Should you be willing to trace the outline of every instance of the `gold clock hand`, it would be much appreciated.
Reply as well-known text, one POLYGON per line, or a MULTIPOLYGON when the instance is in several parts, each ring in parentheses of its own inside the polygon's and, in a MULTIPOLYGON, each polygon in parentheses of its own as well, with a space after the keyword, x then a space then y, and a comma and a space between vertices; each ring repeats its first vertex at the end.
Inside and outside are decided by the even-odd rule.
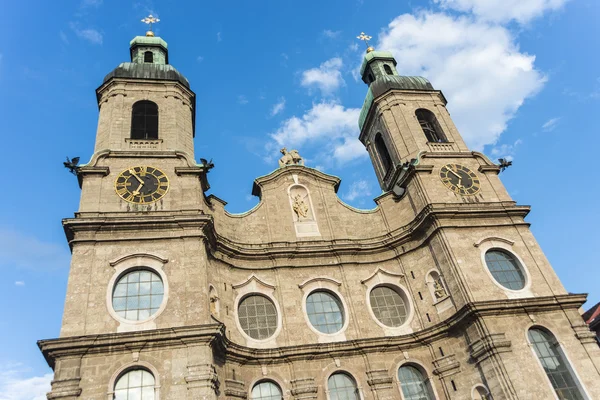
POLYGON ((140 177, 136 175, 134 171, 130 170, 130 172, 141 184, 142 186, 144 183, 144 182, 140 177))

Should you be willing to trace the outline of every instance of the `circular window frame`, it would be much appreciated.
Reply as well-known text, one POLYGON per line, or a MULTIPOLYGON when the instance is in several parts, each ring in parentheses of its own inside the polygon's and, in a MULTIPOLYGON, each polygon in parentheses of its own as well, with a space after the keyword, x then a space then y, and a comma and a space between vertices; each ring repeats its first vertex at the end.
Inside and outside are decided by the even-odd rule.
POLYGON ((510 248, 503 246, 498 243, 495 243, 491 245, 481 249, 481 259, 483 267, 486 272, 493 283, 507 293, 511 293, 520 294, 530 289, 531 283, 531 278, 529 272, 522 259, 510 248), (506 253, 512 257, 513 257, 517 264, 517 266, 523 275, 524 280, 525 280, 523 288, 517 290, 508 288, 500 283, 494 276, 490 270, 486 260, 486 254, 490 251, 498 251, 506 253))
POLYGON ((413 315, 413 306, 407 294, 406 290, 398 285, 390 283, 384 282, 379 282, 369 287, 366 293, 366 302, 368 310, 371 316, 378 325, 387 330, 399 330, 405 328, 409 324, 412 319, 413 315), (379 320, 375 314, 372 308, 370 296, 372 291, 379 287, 386 287, 395 292, 401 297, 404 302, 407 309, 406 319, 401 325, 397 326, 390 326, 386 325, 379 320))
MULTIPOLYGON (((318 287, 311 290, 306 291, 303 297, 302 303, 303 313, 306 321, 309 328, 320 337, 329 338, 336 338, 341 335, 343 335, 348 327, 349 323, 349 319, 348 308, 346 303, 340 293, 333 290, 329 288, 323 287, 318 287), (342 307, 342 311, 343 323, 341 329, 333 333, 326 333, 319 330, 314 326, 310 320, 307 310, 307 300, 310 295, 317 292, 324 292, 329 294, 335 297, 340 303, 342 307)), ((345 340, 344 338, 339 340, 345 340)))
POLYGON ((277 303, 273 297, 265 293, 255 291, 242 294, 236 299, 235 304, 235 313, 234 311, 235 321, 238 329, 244 336, 248 341, 259 343, 267 343, 275 339, 279 334, 282 328, 282 322, 281 311, 277 303), (277 315, 277 326, 275 330, 272 335, 264 339, 259 339, 253 338, 245 332, 239 320, 239 315, 238 311, 241 303, 246 299, 252 296, 259 296, 263 297, 267 299, 274 305, 277 315))
POLYGON ((154 321, 163 313, 167 305, 169 296, 169 286, 166 274, 163 270, 163 266, 167 261, 155 256, 145 255, 135 255, 137 256, 125 257, 110 264, 115 268, 115 272, 109 281, 107 286, 106 297, 106 307, 110 316, 122 325, 135 329, 143 328, 148 329, 155 329, 155 325, 154 321), (147 319, 135 321, 126 319, 118 315, 113 307, 113 295, 117 282, 128 273, 136 271, 137 270, 147 270, 156 274, 161 278, 163 285, 163 299, 161 304, 157 311, 147 319))

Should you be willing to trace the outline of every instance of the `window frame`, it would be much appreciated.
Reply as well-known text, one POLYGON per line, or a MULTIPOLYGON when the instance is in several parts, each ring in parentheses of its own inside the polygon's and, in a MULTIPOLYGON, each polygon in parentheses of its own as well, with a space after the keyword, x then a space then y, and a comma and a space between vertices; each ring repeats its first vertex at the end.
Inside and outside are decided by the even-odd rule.
POLYGON ((393 171, 395 167, 395 164, 390 151, 388 144, 385 139, 381 131, 377 131, 373 138, 373 147, 374 147, 380 169, 381 169, 382 173, 381 177, 382 181, 386 179, 391 171, 393 171), (386 159, 382 154, 380 145, 378 145, 379 139, 387 156, 387 160, 389 164, 386 169, 384 159, 386 159))
POLYGON ((154 63, 154 54, 152 51, 146 50, 148 51, 144 51, 143 56, 143 62, 146 63, 154 63), (147 61, 147 55, 150 55, 150 61, 147 61))
POLYGON ((303 291, 302 302, 302 309, 304 318, 308 329, 314 333, 318 338, 319 343, 328 343, 348 340, 346 339, 345 333, 348 327, 351 316, 349 312, 349 307, 340 291, 341 282, 326 276, 319 276, 312 278, 310 278, 297 286, 303 291), (335 333, 331 334, 322 333, 313 326, 308 316, 306 305, 306 299, 313 292, 318 290, 327 291, 336 296, 343 306, 344 319, 344 323, 341 330, 335 333))
POLYGON ((106 307, 110 316, 120 323, 119 330, 123 329, 128 330, 141 330, 156 329, 156 325, 155 320, 163 313, 167 306, 169 298, 169 284, 167 276, 163 268, 168 260, 155 255, 142 253, 144 254, 130 254, 109 263, 114 268, 114 272, 106 287, 106 307), (141 269, 146 269, 160 276, 163 284, 163 299, 158 311, 147 319, 138 321, 129 320, 124 318, 117 314, 112 305, 112 296, 117 283, 125 274, 141 269))
POLYGON ((474 243, 474 246, 480 250, 480 255, 481 265, 487 275, 493 284, 504 292, 507 298, 521 298, 534 296, 531 290, 532 282, 531 274, 526 264, 518 254, 513 247, 515 243, 514 241, 500 237, 486 237, 474 243), (487 266, 485 255, 488 251, 494 249, 498 249, 506 252, 512 255, 517 260, 525 279, 525 286, 519 290, 515 290, 507 288, 502 285, 496 280, 487 266))
POLYGON ((282 400, 285 399, 285 392, 282 385, 281 386, 280 380, 273 377, 274 376, 271 376, 267 377, 261 377, 256 379, 249 385, 248 392, 248 397, 246 397, 250 400, 255 400, 252 396, 252 392, 255 386, 256 386, 264 382, 268 382, 273 384, 279 388, 281 395, 282 400))
POLYGON ((399 372, 401 367, 410 366, 418 370, 424 378, 430 393, 434 398, 430 400, 437 400, 439 397, 432 379, 432 373, 424 367, 422 362, 415 360, 407 361, 409 360, 402 360, 396 367, 393 376, 398 388, 402 400, 406 400, 404 393, 402 389, 402 384, 399 378, 399 372))
POLYGON ((345 326, 347 326, 348 314, 345 306, 338 294, 330 290, 321 288, 317 288, 309 292, 307 296, 303 299, 305 313, 310 327, 321 335, 331 336, 336 335, 343 331, 345 326), (310 319, 307 309, 307 304, 308 298, 312 295, 318 293, 325 293, 333 297, 335 302, 340 306, 340 311, 342 318, 342 323, 340 329, 334 332, 324 332, 315 327, 310 319))
POLYGON ((401 328, 407 324, 412 315, 411 310, 411 305, 407 295, 405 291, 400 288, 399 286, 387 283, 378 283, 369 288, 367 295, 367 304, 371 312, 372 316, 379 324, 379 325, 388 329, 397 329, 401 328), (380 321, 373 309, 373 306, 371 302, 371 295, 373 291, 378 288, 386 288, 393 291, 401 298, 404 303, 406 314, 404 321, 398 326, 393 326, 387 325, 380 321))
POLYGON ((160 376, 156 368, 151 364, 147 362, 138 360, 139 361, 132 362, 120 367, 114 372, 109 380, 108 384, 107 393, 107 400, 114 400, 115 390, 116 385, 119 379, 123 376, 130 371, 138 369, 143 369, 147 371, 153 375, 155 381, 154 386, 154 400, 160 400, 160 389, 161 385, 160 380, 160 376))
MULTIPOLYGON (((130 120, 130 129, 129 140, 160 140, 160 109, 157 103, 148 99, 143 99, 137 101, 133 103, 131 107, 130 120), (144 138, 146 137, 138 138, 133 138, 134 128, 134 117, 135 109, 136 105, 140 105, 143 103, 145 106, 149 104, 153 104, 156 108, 156 137, 152 137, 144 138)), ((144 115, 144 122, 146 125, 147 114, 146 112, 144 115)))
POLYGON ((243 333, 248 337, 255 341, 268 341, 272 339, 276 335, 280 329, 280 313, 276 304, 274 300, 269 296, 263 293, 257 292, 251 292, 246 294, 239 299, 236 304, 236 308, 235 315, 237 319, 238 324, 243 333), (273 306, 275 310, 276 316, 276 326, 272 334, 265 338, 254 338, 247 333, 243 328, 240 321, 239 309, 242 303, 249 298, 254 296, 261 297, 267 299, 273 306))
POLYGON ((232 288, 237 293, 233 304, 233 317, 238 331, 246 341, 247 347, 260 347, 264 348, 277 346, 276 340, 282 330, 282 313, 280 305, 275 296, 276 286, 261 280, 255 274, 251 274, 246 280, 238 284, 233 284, 232 288), (245 298, 254 294, 263 296, 269 299, 275 306, 277 314, 277 328, 271 337, 264 339, 255 339, 249 336, 243 329, 239 321, 238 311, 240 302, 245 298))
POLYGON ((525 331, 525 340, 532 353, 532 355, 536 361, 539 367, 538 371, 543 375, 548 385, 550 391, 554 396, 555 400, 560 400, 538 356, 535 350, 534 345, 531 341, 529 335, 530 330, 534 329, 542 331, 552 336, 555 346, 558 347, 560 354, 568 365, 568 367, 579 388, 584 400, 588 400, 592 399, 589 394, 582 380, 577 371, 573 366, 571 359, 568 355, 562 342, 554 332, 546 327, 538 324, 530 324, 525 331))
POLYGON ((451 143, 446 133, 439 122, 437 115, 431 110, 426 108, 420 107, 422 108, 415 109, 414 114, 418 125, 426 139, 427 143, 451 143), (430 141, 422 126, 418 115, 421 111, 425 116, 431 118, 424 118, 428 123, 432 125, 432 128, 437 136, 439 137, 440 141, 430 141))
POLYGON ((350 379, 354 384, 356 392, 357 398, 359 400, 364 400, 361 387, 356 379, 353 374, 345 370, 337 369, 332 372, 326 376, 324 388, 325 388, 326 398, 329 400, 331 399, 331 394, 330 396, 331 391, 329 388, 329 379, 335 375, 344 375, 350 379))

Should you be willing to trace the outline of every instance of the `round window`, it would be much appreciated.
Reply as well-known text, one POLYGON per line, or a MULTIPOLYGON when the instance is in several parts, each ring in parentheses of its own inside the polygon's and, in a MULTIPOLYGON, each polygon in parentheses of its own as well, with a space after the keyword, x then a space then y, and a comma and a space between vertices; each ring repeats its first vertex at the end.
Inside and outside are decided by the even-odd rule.
POLYGON ((278 320, 276 308, 273 302, 265 296, 259 295, 251 295, 244 298, 240 303, 238 307, 238 317, 240 325, 246 334, 252 338, 259 340, 271 337, 275 332, 277 328, 277 324, 278 320))
POLYGON ((149 270, 140 269, 127 273, 118 280, 112 295, 112 306, 117 315, 127 320, 136 321, 142 321, 148 319, 157 312, 163 301, 164 293, 164 287, 163 282, 159 275, 149 270))
POLYGON ((379 286, 370 291, 370 302, 372 310, 376 318, 384 325, 391 327, 397 327, 402 325, 406 321, 408 314, 406 303, 397 291, 387 286, 379 286))
POLYGON ((331 293, 323 291, 315 291, 308 296, 306 302, 306 308, 309 320, 314 327, 320 332, 328 334, 336 333, 342 329, 344 322, 343 307, 339 299, 331 293))
POLYGON ((505 251, 493 249, 486 252, 485 257, 486 264, 488 269, 496 281, 507 289, 516 290, 524 289, 525 283, 525 278, 518 261, 513 255, 505 251))

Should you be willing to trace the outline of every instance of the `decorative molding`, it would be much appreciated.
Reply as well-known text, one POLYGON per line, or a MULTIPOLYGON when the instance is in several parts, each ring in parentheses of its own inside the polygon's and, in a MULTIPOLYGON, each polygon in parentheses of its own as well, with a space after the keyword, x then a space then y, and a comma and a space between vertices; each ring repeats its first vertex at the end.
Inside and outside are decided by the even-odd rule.
POLYGON ((515 242, 511 240, 499 237, 486 237, 473 244, 474 247, 480 247, 484 242, 489 241, 499 241, 507 244, 511 246, 513 246, 515 242))
POLYGON ((460 363, 456 359, 456 354, 451 354, 439 358, 433 361, 434 367, 433 373, 443 378, 457 374, 461 371, 460 367, 460 363))
POLYGON ((324 281, 330 283, 331 283, 339 287, 343 284, 341 282, 332 278, 326 277, 314 277, 316 278, 311 278, 298 285, 299 289, 304 289, 304 287, 310 284, 315 282, 324 281))
POLYGON ((184 378, 188 386, 188 390, 191 388, 209 388, 216 391, 219 388, 220 384, 214 365, 210 364, 198 364, 196 365, 188 365, 188 375, 184 378))
POLYGON ((155 255, 147 253, 136 253, 120 257, 119 258, 109 262, 109 265, 113 267, 125 261, 136 258, 148 258, 153 259, 163 264, 167 264, 168 263, 168 259, 163 258, 157 255, 155 255))
POLYGON ((510 340, 506 339, 504 333, 496 333, 487 335, 473 342, 469 347, 471 359, 472 357, 477 364, 493 355, 512 351, 511 347, 512 345, 510 340))
POLYGON ((367 381, 372 390, 379 391, 377 390, 389 389, 393 388, 393 378, 391 377, 386 369, 380 369, 378 370, 372 370, 366 372, 367 376, 367 381))
POLYGON ((263 286, 272 290, 276 290, 276 286, 265 282, 260 279, 254 274, 253 274, 244 281, 244 282, 234 285, 232 285, 232 288, 236 290, 244 287, 248 285, 253 281, 257 284, 263 286))
POLYGON ((382 275, 386 275, 392 278, 405 279, 405 275, 401 273, 396 273, 388 271, 380 267, 378 267, 376 271, 372 273, 369 277, 363 280, 361 280, 361 284, 366 284, 372 279, 376 276, 380 274, 382 275))
POLYGON ((82 391, 79 385, 81 378, 72 378, 74 379, 54 380, 51 383, 51 391, 47 395, 47 400, 62 399, 75 399, 79 397, 82 391))
POLYGON ((225 388, 224 392, 226 396, 230 397, 234 397, 244 399, 248 398, 245 386, 245 382, 232 379, 225 379, 225 388))
POLYGON ((300 379, 291 380, 290 382, 292 386, 291 393, 294 397, 294 399, 300 400, 301 399, 317 399, 318 387, 315 382, 315 378, 298 378, 300 379))
POLYGON ((591 331, 588 325, 584 324, 582 325, 572 326, 572 328, 575 332, 575 337, 583 344, 587 344, 592 343, 597 346, 597 338, 595 333, 591 331))
MULTIPOLYGON (((413 348, 416 344, 427 343, 443 338, 465 324, 470 324, 473 319, 487 316, 516 315, 523 315, 536 310, 564 312, 565 309, 578 310, 586 300, 586 294, 569 294, 562 295, 517 299, 513 300, 507 299, 469 303, 443 322, 411 334, 402 336, 365 338, 333 343, 315 343, 303 345, 263 349, 245 347, 233 342, 225 336, 225 326, 219 323, 194 326, 164 328, 148 331, 115 333, 62 338, 38 341, 38 345, 50 367, 54 368, 55 362, 58 358, 98 354, 128 354, 132 344, 141 345, 145 348, 175 346, 193 343, 201 345, 210 345, 230 362, 247 363, 249 360, 273 364, 290 362, 300 359, 327 359, 384 352, 392 348, 407 349, 413 348)), ((504 334, 494 334, 476 341, 470 347, 471 356, 478 362, 495 352, 510 351, 511 343, 505 339, 504 334)))

